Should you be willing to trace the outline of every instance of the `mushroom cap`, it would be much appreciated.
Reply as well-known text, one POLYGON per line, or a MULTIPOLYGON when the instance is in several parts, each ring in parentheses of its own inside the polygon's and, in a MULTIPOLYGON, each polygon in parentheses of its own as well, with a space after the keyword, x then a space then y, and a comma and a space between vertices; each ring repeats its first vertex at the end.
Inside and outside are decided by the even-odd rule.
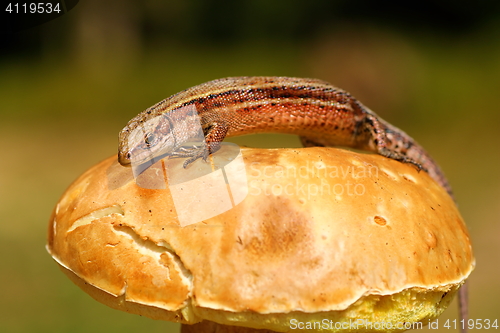
MULTIPOLYGON (((320 325, 328 331, 399 331, 407 329, 409 324, 421 321, 425 324, 442 313, 475 265, 467 229, 453 200, 433 179, 413 166, 372 154, 364 154, 333 148, 314 147, 299 149, 240 149, 244 161, 243 176, 232 178, 236 186, 232 188, 229 163, 226 168, 226 184, 219 188, 198 182, 195 203, 186 208, 190 216, 198 216, 219 204, 232 189, 231 207, 220 214, 182 225, 180 208, 174 194, 187 188, 188 181, 169 187, 138 185, 130 169, 118 164, 115 155, 89 169, 68 188, 55 208, 49 223, 48 251, 72 281, 97 300, 114 308, 152 318, 192 324, 207 320, 222 324, 280 331, 288 331, 320 325), (238 198, 238 192, 243 188, 248 191, 238 198)), ((173 159, 171 168, 183 173, 182 160, 173 159)), ((166 179, 161 171, 166 162, 158 162, 162 182, 166 179)), ((207 162, 197 161, 190 168, 195 170, 207 162)))

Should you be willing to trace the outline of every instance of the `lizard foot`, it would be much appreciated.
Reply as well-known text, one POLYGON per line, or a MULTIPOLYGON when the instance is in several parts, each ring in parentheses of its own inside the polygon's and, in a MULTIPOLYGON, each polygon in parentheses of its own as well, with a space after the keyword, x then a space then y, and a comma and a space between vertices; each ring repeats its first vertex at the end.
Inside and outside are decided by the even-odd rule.
POLYGON ((187 147, 183 146, 179 148, 168 156, 172 158, 189 158, 183 163, 183 167, 186 168, 199 158, 202 158, 206 163, 209 156, 215 152, 219 149, 219 145, 215 143, 200 145, 199 146, 195 145, 187 147))
POLYGON ((385 148, 384 148, 380 150, 379 149, 379 154, 386 157, 399 161, 399 162, 411 164, 416 167, 417 171, 419 171, 423 170, 427 172, 427 170, 423 167, 424 166, 413 159, 403 154, 396 151, 385 148))

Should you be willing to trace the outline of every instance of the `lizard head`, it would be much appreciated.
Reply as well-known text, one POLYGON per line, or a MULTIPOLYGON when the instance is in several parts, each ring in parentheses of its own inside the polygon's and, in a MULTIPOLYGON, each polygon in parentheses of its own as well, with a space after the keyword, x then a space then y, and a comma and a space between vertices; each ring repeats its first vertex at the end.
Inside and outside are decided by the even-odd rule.
POLYGON ((173 129, 173 125, 169 117, 163 115, 159 115, 146 121, 134 118, 119 134, 119 141, 118 160, 120 164, 127 166, 134 164, 142 164, 170 151, 176 148, 176 141, 173 129))
POLYGON ((200 122, 200 118, 194 105, 180 107, 157 114, 155 114, 148 109, 131 120, 123 130, 119 134, 118 162, 123 166, 138 165, 153 161, 159 157, 168 155, 190 140, 194 140, 203 141, 204 137, 200 122))

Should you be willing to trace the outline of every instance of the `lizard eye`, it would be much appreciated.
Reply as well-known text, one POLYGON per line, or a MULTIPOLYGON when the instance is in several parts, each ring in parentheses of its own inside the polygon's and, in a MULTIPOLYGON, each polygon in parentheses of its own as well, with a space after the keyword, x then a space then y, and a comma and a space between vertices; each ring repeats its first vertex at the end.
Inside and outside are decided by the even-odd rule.
POLYGON ((156 143, 156 138, 155 134, 151 133, 147 133, 144 137, 144 141, 147 146, 150 147, 155 145, 156 143))

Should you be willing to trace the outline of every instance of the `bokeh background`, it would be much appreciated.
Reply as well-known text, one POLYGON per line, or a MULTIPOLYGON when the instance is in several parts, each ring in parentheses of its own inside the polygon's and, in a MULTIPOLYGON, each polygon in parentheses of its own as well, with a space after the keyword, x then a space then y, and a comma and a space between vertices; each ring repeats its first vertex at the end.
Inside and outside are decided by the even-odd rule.
MULTIPOLYGON (((117 132, 137 113, 176 92, 206 81, 227 76, 256 75, 276 75, 320 78, 346 89, 385 119, 411 134, 438 160, 454 188, 459 207, 469 228, 478 265, 470 278, 470 317, 474 319, 500 319, 500 2, 479 0, 472 3, 448 0, 432 1, 263 0, 245 1, 200 0, 139 1, 131 0, 86 0, 58 19, 18 33, 0 35, 0 332, 177 332, 180 326, 116 311, 98 303, 74 286, 59 270, 45 250, 46 231, 51 211, 67 186, 87 168, 117 152, 117 132)), ((299 146, 298 140, 293 136, 275 135, 237 139, 237 143, 263 147, 299 146)), ((455 300, 440 320, 458 319, 455 300)), ((440 331, 458 331, 440 326, 440 331)))

